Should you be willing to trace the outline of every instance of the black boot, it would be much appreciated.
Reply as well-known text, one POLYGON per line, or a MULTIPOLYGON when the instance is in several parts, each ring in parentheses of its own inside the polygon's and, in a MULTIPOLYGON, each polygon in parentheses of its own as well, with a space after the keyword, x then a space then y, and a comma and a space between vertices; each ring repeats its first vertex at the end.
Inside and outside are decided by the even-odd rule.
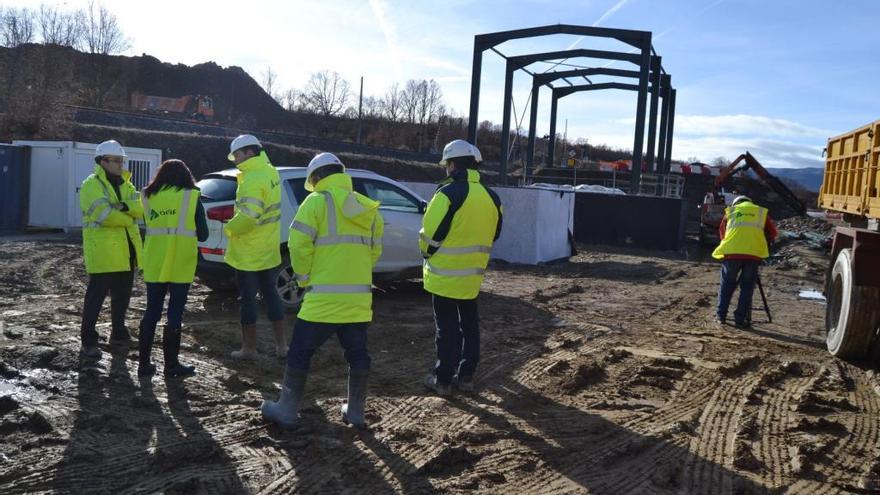
POLYGON ((155 326, 151 327, 142 323, 140 329, 138 341, 139 349, 139 356, 138 377, 150 377, 154 375, 157 367, 151 363, 151 353, 155 332, 155 326))
POLYGON ((182 365, 178 360, 181 338, 181 329, 166 326, 164 330, 163 342, 164 362, 165 363, 164 374, 166 378, 191 376, 195 374, 195 370, 194 366, 182 365))

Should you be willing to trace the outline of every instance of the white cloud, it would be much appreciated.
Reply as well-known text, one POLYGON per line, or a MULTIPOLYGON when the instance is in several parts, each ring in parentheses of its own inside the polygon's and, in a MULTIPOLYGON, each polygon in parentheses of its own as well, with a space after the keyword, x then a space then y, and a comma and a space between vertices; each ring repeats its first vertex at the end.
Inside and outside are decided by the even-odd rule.
POLYGON ((720 136, 731 135, 747 136, 764 135, 795 137, 826 137, 834 134, 833 131, 812 127, 788 120, 755 115, 738 114, 713 116, 697 115, 675 115, 675 129, 677 133, 720 136))
POLYGON ((703 137, 699 138, 675 138, 673 144, 673 158, 683 160, 693 157, 697 158, 704 162, 710 161, 717 157, 722 157, 731 160, 748 150, 766 167, 792 168, 809 167, 822 167, 825 162, 821 156, 822 146, 815 146, 779 140, 763 139, 740 139, 725 137, 703 137))
MULTIPOLYGON (((833 131, 804 125, 793 121, 763 116, 742 114, 710 116, 702 115, 684 115, 676 114, 675 119, 675 133, 698 136, 769 136, 803 138, 825 138, 837 134, 833 131)), ((634 117, 614 120, 618 123, 632 125, 636 122, 634 117)))

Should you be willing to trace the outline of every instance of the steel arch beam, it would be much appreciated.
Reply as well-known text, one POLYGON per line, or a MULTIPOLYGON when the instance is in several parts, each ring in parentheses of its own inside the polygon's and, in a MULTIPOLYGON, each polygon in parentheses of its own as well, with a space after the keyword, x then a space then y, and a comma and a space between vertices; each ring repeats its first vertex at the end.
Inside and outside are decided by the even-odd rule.
MULTIPOLYGON (((671 88, 671 75, 662 75, 660 79, 661 83, 656 89, 652 86, 648 91, 653 94, 657 93, 663 96, 666 109, 662 112, 660 124, 661 134, 658 154, 657 171, 663 173, 668 173, 668 165, 672 142, 672 125, 674 114, 674 98, 675 90, 671 88), (665 157, 661 156, 660 152, 666 152, 665 157)), ((558 105, 558 100, 572 94, 588 91, 613 90, 639 91, 639 85, 614 82, 553 88, 551 107, 550 139, 551 145, 555 144, 556 116, 558 105)), ((634 158, 631 171, 633 176, 640 176, 641 166, 636 167, 636 162, 634 158)), ((530 141, 534 141, 534 135, 530 129, 530 141)), ((637 181, 630 185, 638 186, 637 181)))
MULTIPOLYGON (((533 75, 533 87, 529 137, 528 143, 526 176, 529 169, 534 169, 534 158, 538 96, 537 87, 538 91, 541 85, 547 85, 556 80, 571 77, 577 77, 595 75, 606 75, 622 77, 636 78, 640 77, 640 72, 616 69, 602 68, 588 68, 578 70, 562 71, 537 74, 533 75)), ((662 59, 658 56, 652 56, 651 60, 652 68, 652 81, 649 91, 652 95, 652 102, 649 118, 648 158, 649 162, 649 170, 654 168, 653 158, 654 146, 656 142, 657 112, 657 100, 662 93, 665 102, 666 96, 660 85, 662 66, 662 59)), ((558 97, 552 98, 550 141, 548 147, 548 162, 552 165, 555 153, 555 135, 558 97)), ((502 130, 502 143, 509 145, 509 122, 505 121, 502 130)), ((507 164, 507 152, 501 156, 501 169, 506 178, 507 164)), ((633 89, 632 85, 625 88, 606 88, 609 89, 633 89)))
MULTIPOLYGON (((505 70, 504 98, 500 163, 500 171, 504 182, 506 183, 510 136, 510 106, 512 95, 513 74, 517 70, 522 69, 533 63, 563 58, 593 58, 623 61, 638 65, 642 59, 642 55, 601 50, 583 49, 566 50, 508 57, 505 70)), ((534 151, 534 131, 536 118, 537 92, 535 85, 549 85, 553 81, 561 78, 594 75, 607 75, 642 79, 643 75, 642 71, 636 71, 606 68, 589 68, 579 70, 551 72, 533 75, 532 106, 532 114, 530 120, 530 130, 529 149, 527 153, 528 161, 525 174, 533 167, 534 151)), ((640 162, 644 136, 644 101, 648 97, 640 91, 638 100, 635 133, 634 156, 637 148, 640 162)), ((658 71, 662 71, 662 65, 659 56, 650 56, 649 63, 658 71)), ((652 120, 656 123, 656 106, 653 106, 652 120)))

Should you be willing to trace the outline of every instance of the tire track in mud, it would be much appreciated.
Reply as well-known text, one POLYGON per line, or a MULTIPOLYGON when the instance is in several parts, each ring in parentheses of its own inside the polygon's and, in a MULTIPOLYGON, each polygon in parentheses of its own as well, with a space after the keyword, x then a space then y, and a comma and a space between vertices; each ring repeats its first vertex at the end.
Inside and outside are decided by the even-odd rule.
MULTIPOLYGON (((866 489, 878 490, 877 479, 864 479, 865 471, 880 452, 880 396, 874 391, 869 377, 862 373, 852 373, 853 366, 840 363, 832 373, 839 372, 842 376, 842 381, 851 380, 851 391, 830 390, 852 406, 841 409, 833 406, 827 413, 806 414, 813 417, 817 416, 845 425, 847 433, 827 453, 826 457, 830 462, 823 464, 817 463, 811 467, 826 477, 828 482, 847 490, 866 489), (852 481, 854 477, 859 480, 855 483, 852 481), (866 483, 873 486, 859 486, 866 483)), ((834 381, 824 386, 811 388, 810 392, 819 393, 828 393, 829 386, 834 387, 834 381)))
POLYGON ((770 486, 774 488, 785 486, 792 478, 792 464, 788 454, 789 436, 789 429, 794 420, 792 413, 792 404, 809 386, 816 378, 782 377, 779 381, 773 380, 771 374, 779 373, 779 367, 764 372, 761 385, 767 392, 755 391, 756 396, 763 402, 763 407, 756 408, 756 428, 760 435, 758 439, 759 450, 756 456, 764 469, 763 477, 770 486))
POLYGON ((724 380, 716 389, 703 407, 695 437, 691 440, 689 449, 694 455, 686 465, 683 485, 687 491, 698 492, 708 487, 719 487, 720 491, 729 492, 731 488, 730 480, 725 476, 725 471, 732 467, 732 457, 727 454, 733 450, 732 445, 738 419, 742 413, 742 404, 754 379, 724 380))

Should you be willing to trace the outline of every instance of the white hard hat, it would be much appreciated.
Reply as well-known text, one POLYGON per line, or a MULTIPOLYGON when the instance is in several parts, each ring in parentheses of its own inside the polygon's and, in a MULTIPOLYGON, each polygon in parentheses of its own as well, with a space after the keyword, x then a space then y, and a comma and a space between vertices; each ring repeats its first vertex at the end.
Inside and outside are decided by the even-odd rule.
POLYGON ((240 135, 231 142, 230 147, 230 151, 227 157, 229 161, 233 161, 234 159, 233 153, 237 150, 249 146, 261 146, 261 144, 255 136, 251 135, 240 135))
POLYGON ((481 163, 483 161, 481 153, 478 148, 474 145, 472 145, 475 160, 477 163, 481 163))
POLYGON ((310 192, 315 190, 313 185, 312 185, 310 180, 313 173, 317 170, 328 165, 337 165, 342 166, 344 172, 345 168, 344 164, 334 154, 325 152, 317 155, 309 162, 307 169, 307 174, 305 182, 305 189, 310 192))
POLYGON ((95 152, 95 157, 108 156, 118 156, 125 157, 127 156, 123 148, 117 141, 113 140, 108 140, 97 145, 95 152))
POLYGON ((732 201, 731 206, 735 205, 741 202, 748 201, 750 202, 751 200, 752 199, 747 196, 743 195, 739 196, 738 196, 732 201))
POLYGON ((480 152, 475 147, 465 140, 458 139, 450 142, 444 147, 442 158, 439 163, 439 164, 444 166, 447 165, 447 160, 453 158, 469 156, 474 157, 476 161, 481 161, 482 159, 480 152))

